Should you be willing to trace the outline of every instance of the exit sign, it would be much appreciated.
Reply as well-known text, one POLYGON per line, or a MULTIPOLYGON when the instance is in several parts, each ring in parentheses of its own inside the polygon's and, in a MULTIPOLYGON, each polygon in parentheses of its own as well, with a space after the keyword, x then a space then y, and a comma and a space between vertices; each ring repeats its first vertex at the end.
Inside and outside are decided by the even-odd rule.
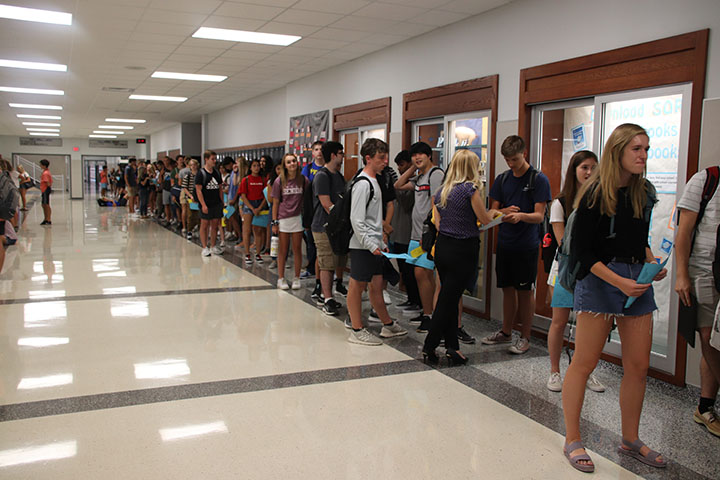
POLYGON ((137 144, 144 144, 146 143, 146 139, 144 138, 137 138, 136 141, 137 144))

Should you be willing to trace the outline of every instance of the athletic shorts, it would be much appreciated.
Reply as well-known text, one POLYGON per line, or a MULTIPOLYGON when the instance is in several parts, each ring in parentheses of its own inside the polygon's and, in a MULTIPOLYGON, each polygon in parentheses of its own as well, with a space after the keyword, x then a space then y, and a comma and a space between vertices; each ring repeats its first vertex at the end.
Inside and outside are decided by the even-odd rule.
POLYGON ((171 192, 167 190, 162 190, 162 204, 165 205, 170 205, 171 203, 171 192))
POLYGON ((200 212, 200 218, 204 220, 209 220, 220 219, 223 215, 223 207, 220 203, 216 205, 208 206, 208 213, 206 214, 202 212, 202 206, 200 212))
POLYGON ((413 258, 411 252, 420 246, 419 242, 414 240, 410 240, 407 253, 411 256, 411 258, 404 260, 409 264, 430 270, 434 270, 435 266, 434 261, 427 259, 427 253, 423 253, 420 257, 413 258))
POLYGON ((107 189, 107 183, 100 183, 100 187, 101 191, 103 189, 107 189))
POLYGON ((47 189, 41 193, 41 204, 44 205, 49 205, 50 201, 51 189, 49 188, 47 189))
POLYGON ((503 248, 498 246, 496 254, 496 265, 495 269, 498 288, 507 288, 511 287, 517 290, 532 290, 537 276, 537 268, 539 247, 537 247, 527 250, 512 250, 503 248))
POLYGON ((383 272, 383 255, 375 255, 366 249, 350 249, 349 253, 351 262, 350 269, 350 277, 355 280, 361 282, 370 282, 374 276, 380 276, 383 272))
MULTIPOLYGON (((622 291, 601 279, 592 273, 588 273, 583 279, 577 281, 574 292, 574 311, 581 312, 608 314, 618 316, 638 316, 647 314, 657 310, 652 286, 641 296, 636 299, 629 308, 624 308, 628 298, 622 291)), ((612 261, 606 265, 612 271, 622 277, 636 279, 643 267, 643 263, 633 264, 612 261)))

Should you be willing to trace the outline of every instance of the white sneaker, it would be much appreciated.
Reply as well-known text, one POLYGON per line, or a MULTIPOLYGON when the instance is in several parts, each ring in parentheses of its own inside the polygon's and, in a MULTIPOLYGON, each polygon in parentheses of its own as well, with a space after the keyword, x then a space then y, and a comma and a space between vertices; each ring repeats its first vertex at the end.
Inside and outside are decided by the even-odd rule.
POLYGON ((284 278, 281 278, 277 280, 277 288, 283 290, 288 290, 289 288, 288 284, 287 283, 284 278))
POLYGON ((210 248, 206 247, 202 249, 202 256, 205 257, 209 257, 211 254, 210 248))
POLYGON ((392 301, 387 291, 383 290, 383 299, 385 304, 388 305, 392 304, 392 301))
POLYGON ((586 385, 587 388, 595 392, 600 393, 604 392, 606 388, 593 374, 591 374, 588 379, 586 385))
POLYGON ((222 255, 224 251, 224 249, 220 246, 216 246, 212 248, 212 254, 217 255, 222 255))
POLYGON ((555 392, 562 392, 562 383, 563 381, 561 377, 559 372, 552 372, 548 380, 547 385, 548 390, 555 392))
POLYGON ((509 347, 508 352, 516 354, 524 354, 529 348, 529 340, 521 337, 519 337, 515 343, 509 347))
POLYGON ((379 346, 384 343, 379 339, 370 333, 366 328, 362 328, 361 330, 357 331, 351 330, 348 338, 348 342, 362 345, 371 346, 379 346))
POLYGON ((292 283, 292 289, 295 290, 299 290, 301 287, 301 283, 299 279, 300 278, 295 278, 292 283))
POLYGON ((393 322, 392 324, 388 325, 383 325, 380 333, 380 337, 385 338, 389 338, 393 337, 406 335, 408 333, 407 330, 400 326, 397 322, 393 322))

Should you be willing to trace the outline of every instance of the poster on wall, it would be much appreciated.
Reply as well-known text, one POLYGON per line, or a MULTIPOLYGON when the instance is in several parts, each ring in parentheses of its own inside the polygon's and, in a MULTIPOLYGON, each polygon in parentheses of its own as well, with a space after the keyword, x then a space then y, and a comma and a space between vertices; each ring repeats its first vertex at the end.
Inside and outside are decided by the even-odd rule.
POLYGON ((62 147, 63 145, 62 138, 52 137, 43 137, 39 136, 37 137, 20 137, 19 140, 21 146, 32 146, 55 147, 62 147))
POLYGON ((311 152, 311 145, 316 141, 326 141, 329 128, 329 110, 317 112, 293 117, 290 118, 289 133, 289 148, 288 153, 292 153, 296 155, 303 166, 312 161, 311 152))
POLYGON ((116 140, 94 139, 89 139, 89 148, 119 148, 128 149, 128 140, 116 140))

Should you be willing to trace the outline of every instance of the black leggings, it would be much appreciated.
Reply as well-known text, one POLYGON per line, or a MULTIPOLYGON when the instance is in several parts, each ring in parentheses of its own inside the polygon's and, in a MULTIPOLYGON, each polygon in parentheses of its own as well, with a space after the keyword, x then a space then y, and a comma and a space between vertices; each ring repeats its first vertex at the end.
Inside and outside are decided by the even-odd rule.
POLYGON ((428 335, 425 340, 425 350, 433 350, 439 345, 441 338, 445 338, 447 350, 459 350, 459 344, 457 334, 458 304, 465 289, 472 279, 478 262, 479 248, 479 237, 464 239, 456 239, 439 233, 435 248, 435 263, 441 282, 441 287, 436 306, 431 321, 428 335))

